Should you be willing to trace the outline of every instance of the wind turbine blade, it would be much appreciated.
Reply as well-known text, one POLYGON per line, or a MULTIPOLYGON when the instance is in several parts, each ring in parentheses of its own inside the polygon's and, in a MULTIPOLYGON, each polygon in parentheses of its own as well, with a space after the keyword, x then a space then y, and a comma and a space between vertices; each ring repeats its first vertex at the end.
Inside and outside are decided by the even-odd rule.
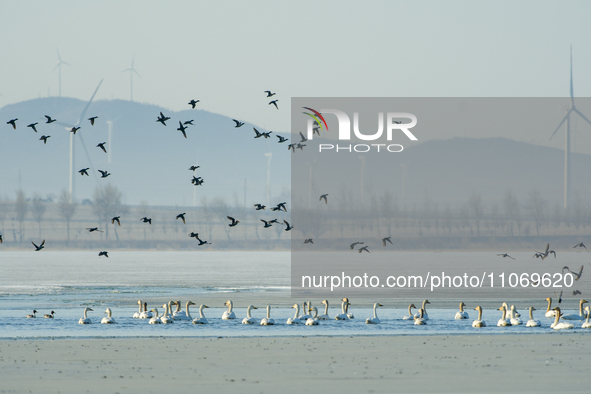
POLYGON ((102 79, 99 83, 92 96, 86 105, 82 112, 78 121, 77 125, 80 124, 86 113, 95 96, 103 81, 102 79))
POLYGON ((62 64, 64 64, 69 66, 73 66, 69 63, 64 61, 59 62, 62 64))
POLYGON ((556 134, 559 129, 569 116, 573 109, 571 108, 567 113, 560 123, 559 124, 556 129, 551 136, 550 139, 551 140, 555 134, 556 134))
POLYGON ((574 100, 573 85, 573 81, 572 62, 572 44, 570 47, 570 92, 571 104, 572 104, 574 100))
POLYGON ((133 69, 129 68, 127 69, 125 69, 120 72, 123 72, 133 71, 133 69))
POLYGON ((59 62, 61 63, 61 57, 58 49, 56 47, 56 50, 59 62))
POLYGON ((62 62, 59 62, 52 71, 53 72, 60 67, 61 63, 62 62))
POLYGON ((141 78, 140 74, 134 69, 132 69, 132 73, 133 71, 137 76, 141 78))
POLYGON ((584 116, 580 111, 577 110, 579 109, 573 108, 574 111, 580 116, 588 123, 591 124, 591 121, 584 116))
POLYGON ((61 121, 56 121, 55 123, 58 125, 65 127, 67 131, 70 131, 74 126, 73 124, 61 121))

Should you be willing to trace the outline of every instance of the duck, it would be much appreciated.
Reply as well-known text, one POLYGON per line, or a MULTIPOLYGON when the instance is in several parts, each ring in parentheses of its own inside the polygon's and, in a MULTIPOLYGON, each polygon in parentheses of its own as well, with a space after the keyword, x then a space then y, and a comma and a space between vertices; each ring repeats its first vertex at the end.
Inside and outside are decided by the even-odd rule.
POLYGON ((349 303, 346 301, 342 301, 342 313, 335 316, 335 320, 349 320, 349 317, 347 316, 346 309, 346 305, 349 303))
POLYGON ((45 313, 44 318, 49 318, 53 319, 54 317, 54 313, 56 313, 52 310, 50 314, 46 314, 45 313))
POLYGON ((140 318, 141 312, 142 314, 142 309, 143 305, 141 300, 138 300, 137 304, 139 304, 139 311, 134 313, 132 317, 133 318, 140 318))
POLYGON ((172 318, 175 320, 187 320, 191 321, 193 320, 189 313, 189 305, 194 305, 196 304, 190 301, 187 301, 186 306, 186 312, 181 311, 180 308, 180 300, 177 300, 175 303, 177 307, 176 311, 173 313, 172 318))
POLYGON ((309 313, 305 313, 310 309, 311 305, 311 303, 309 300, 308 302, 304 301, 303 304, 302 315, 300 316, 299 317, 300 320, 306 320, 310 318, 311 318, 311 315, 309 313))
POLYGON ((584 310, 583 305, 588 302, 587 300, 583 299, 581 299, 579 303, 579 314, 570 314, 564 315, 564 314, 561 316, 563 320, 584 320, 586 316, 584 312, 583 313, 584 310))
POLYGON ((293 318, 291 317, 287 319, 286 324, 290 324, 288 325, 294 324, 298 324, 300 323, 299 313, 299 306, 297 303, 295 304, 291 307, 297 309, 293 318))
POLYGON ((380 323, 380 319, 377 316, 377 307, 379 307, 383 306, 382 304, 378 303, 374 303, 373 310, 373 318, 367 318, 365 322, 367 324, 378 324, 380 323))
POLYGON ((228 310, 223 312, 222 319, 225 320, 234 319, 236 318, 235 314, 232 309, 233 309, 233 302, 230 300, 228 300, 224 305, 228 306, 228 310))
POLYGON ((169 309, 171 301, 167 305, 166 303, 161 306, 165 309, 164 314, 160 319, 163 324, 170 324, 174 323, 174 320, 170 317, 169 316, 169 309))
POLYGON ((267 313, 266 317, 261 320, 260 325, 273 325, 275 324, 274 319, 270 318, 270 312, 271 308, 270 305, 267 305, 266 310, 267 308, 267 313))
POLYGON ((575 326, 571 323, 565 322, 559 322, 559 321, 562 316, 561 312, 559 307, 555 307, 554 310, 556 311, 555 315, 555 319, 554 323, 552 323, 550 327, 553 329, 557 330, 564 329, 573 329, 574 327, 575 326))
POLYGON ((522 324, 522 320, 518 317, 517 316, 516 311, 514 305, 511 305, 510 315, 510 319, 511 325, 515 326, 516 325, 520 325, 522 324))
POLYGON ((462 302, 459 305, 459 311, 456 313, 455 318, 456 319, 468 319, 469 317, 468 313, 465 311, 464 311, 463 307, 467 305, 462 302))
POLYGON ((25 318, 36 318, 36 315, 37 311, 35 310, 33 310, 33 314, 25 316, 27 317, 25 318))
POLYGON ((307 326, 314 325, 319 325, 319 319, 317 318, 318 314, 317 308, 316 307, 312 307, 310 310, 311 313, 312 311, 312 317, 306 320, 306 321, 305 325, 309 325, 307 326))
POLYGON ((113 324, 117 322, 112 318, 112 313, 110 308, 107 308, 105 312, 107 315, 107 317, 103 317, 101 321, 101 324, 113 324))
POLYGON ((251 316, 251 310, 254 309, 258 309, 258 308, 252 305, 249 305, 247 309, 247 316, 242 320, 242 324, 254 324, 256 321, 256 319, 251 316))
POLYGON ((414 322, 415 325, 427 325, 425 317, 424 319, 425 312, 423 308, 422 308, 420 309, 419 310, 418 317, 415 317, 414 322))
POLYGON ((507 319, 506 315, 507 311, 505 305, 503 305, 497 309, 502 311, 502 318, 498 321, 497 326, 511 326, 511 322, 507 319))
POLYGON ((320 303, 325 305, 325 310, 323 315, 319 315, 318 318, 320 320, 330 320, 330 318, 328 314, 329 302, 329 301, 325 299, 320 303))
POLYGON ((541 326, 540 321, 533 318, 533 311, 537 309, 532 306, 530 306, 529 311, 529 319, 526 324, 526 327, 537 327, 541 326))
POLYGON ((414 315, 412 313, 411 309, 414 308, 416 309, 416 306, 412 303, 411 303, 408 308, 408 315, 403 317, 402 319, 405 320, 412 320, 414 319, 414 315))
POLYGON ((149 324, 161 324, 162 322, 160 318, 159 317, 157 308, 154 308, 150 310, 151 314, 153 311, 154 315, 149 321, 149 324))
POLYGON ((545 314, 545 317, 550 318, 555 317, 555 310, 551 309, 552 302, 552 298, 549 297, 545 299, 548 303, 547 310, 545 314))
POLYGON ((354 319, 354 315, 353 314, 348 312, 348 308, 350 304, 348 298, 344 298, 341 300, 346 302, 345 309, 345 313, 346 313, 348 318, 350 319, 354 319))
POLYGON ((151 318, 153 317, 152 313, 147 311, 147 302, 144 302, 143 305, 143 310, 140 314, 139 319, 146 319, 151 318))
POLYGON ((193 319, 192 322, 194 324, 207 324, 209 323, 207 319, 205 317, 203 313, 203 309, 205 308, 209 308, 207 305, 201 304, 199 308, 199 312, 200 316, 201 317, 193 319))
POLYGON ((91 324, 91 321, 87 316, 88 311, 93 311, 91 308, 87 307, 85 307, 83 314, 83 318, 80 318, 78 323, 81 324, 91 324))
POLYGON ((486 324, 484 320, 482 320, 482 310, 481 306, 477 306, 474 310, 478 311, 478 318, 472 322, 472 327, 478 328, 482 327, 486 327, 486 324))
MULTIPOLYGON (((428 313, 427 315, 426 308, 426 304, 430 304, 430 302, 429 301, 425 299, 422 304, 421 310, 422 308, 423 312, 423 319, 425 320, 429 320, 428 313)), ((413 317, 419 317, 419 313, 418 313, 413 317)), ((420 310, 419 311, 420 313, 420 310)))
POLYGON ((586 314, 586 319, 583 323, 581 327, 584 328, 591 328, 591 324, 590 320, 591 314, 591 308, 590 306, 586 306, 585 308, 586 314))

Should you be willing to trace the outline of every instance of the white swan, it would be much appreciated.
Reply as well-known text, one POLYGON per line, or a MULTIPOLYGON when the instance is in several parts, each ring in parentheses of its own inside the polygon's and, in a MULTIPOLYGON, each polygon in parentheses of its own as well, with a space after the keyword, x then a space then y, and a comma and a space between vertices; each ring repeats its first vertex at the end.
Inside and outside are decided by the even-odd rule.
POLYGON ((535 310, 537 309, 532 306, 530 306, 529 311, 529 319, 526 324, 526 327, 537 327, 541 326, 540 321, 533 318, 533 310, 535 310))
POLYGON ((511 326, 511 322, 507 320, 506 314, 507 312, 505 305, 503 305, 497 309, 502 311, 502 318, 498 321, 497 326, 511 326))
POLYGON ((139 318, 142 312, 142 309, 143 305, 141 300, 138 300, 137 304, 139 304, 139 311, 134 313, 132 317, 135 318, 139 318))
POLYGON ((582 328, 591 328, 591 324, 590 320, 591 314, 591 310, 590 306, 585 307, 585 309, 587 313, 585 322, 582 324, 582 328))
POLYGON ((514 305, 511 305, 510 318, 511 325, 515 326, 516 325, 520 325, 522 324, 522 320, 518 317, 517 316, 514 305))
MULTIPOLYGON (((508 305, 506 302, 502 302, 504 303, 502 304, 506 309, 508 315, 510 316, 510 311, 511 307, 510 309, 508 305)), ((515 317, 521 317, 520 312, 519 314, 516 310, 515 312, 515 317)))
POLYGON ((378 303, 374 303, 373 310, 373 318, 367 318, 365 322, 367 324, 378 324, 380 323, 380 319, 377 316, 377 307, 380 306, 380 307, 384 305, 378 303))
POLYGON ((162 322, 159 317, 157 308, 153 308, 150 312, 154 312, 154 316, 149 320, 149 324, 162 324, 162 322))
POLYGON ((161 306, 165 309, 164 314, 160 319, 163 324, 170 324, 174 323, 174 321, 170 316, 169 318, 169 313, 170 301, 167 305, 166 303, 161 306))
POLYGON ((256 321, 256 319, 252 317, 251 316, 251 309, 259 309, 252 305, 248 305, 250 306, 247 309, 247 316, 242 320, 242 324, 254 324, 256 321))
POLYGON ((260 325, 273 325, 275 324, 274 319, 270 318, 270 312, 271 308, 270 305, 267 305, 266 310, 267 308, 267 313, 266 317, 261 320, 260 325))
POLYGON ((298 324, 300 323, 299 312, 299 305, 296 303, 291 307, 296 309, 295 314, 293 318, 291 317, 287 319, 286 324, 298 324))
POLYGON ((463 307, 467 305, 462 302, 459 304, 459 308, 460 310, 456 313, 455 318, 456 319, 468 319, 469 317, 468 313, 465 311, 464 311, 463 307))
POLYGON ((414 320, 414 315, 412 313, 412 308, 415 308, 416 310, 416 306, 414 304, 410 304, 408 308, 408 315, 403 317, 402 319, 405 320, 414 320))
POLYGON ((193 319, 192 323, 195 324, 208 324, 208 320, 205 317, 203 313, 203 309, 206 308, 210 308, 206 305, 202 305, 204 304, 200 305, 199 310, 200 317, 198 318, 193 319))
POLYGON ((353 305, 349 302, 348 298, 343 298, 342 301, 346 302, 345 308, 345 312, 348 318, 350 319, 354 319, 354 315, 353 314, 348 312, 348 309, 349 305, 353 305))
MULTIPOLYGON (((426 309, 426 304, 430 304, 430 302, 429 301, 425 299, 422 304, 423 316, 421 317, 425 320, 429 320, 429 318, 426 309)), ((414 318, 420 317, 420 309, 419 312, 415 314, 414 318)))
POLYGON ((329 303, 328 300, 325 299, 320 303, 325 305, 325 311, 323 315, 319 315, 318 318, 320 320, 330 320, 330 318, 328 314, 329 303))
POLYGON ((305 326, 306 325, 319 325, 318 312, 316 307, 312 307, 310 311, 312 312, 312 314, 310 318, 306 320, 305 326))
POLYGON ((152 313, 147 311, 147 302, 144 302, 143 305, 143 310, 140 314, 139 319, 146 319, 151 318, 153 317, 152 313))
POLYGON ((103 317, 101 321, 102 324, 113 324, 117 322, 112 318, 112 313, 110 308, 107 308, 105 312, 107 315, 107 317, 103 317))
POLYGON ((308 313, 309 307, 309 302, 304 301, 303 304, 302 314, 303 315, 299 316, 299 320, 306 320, 310 318, 312 316, 308 313))
POLYGON ((191 321, 193 320, 189 312, 188 311, 189 305, 196 305, 192 301, 188 301, 186 304, 186 308, 185 312, 181 311, 180 310, 180 300, 178 300, 174 303, 177 305, 177 309, 173 314, 172 318, 174 319, 172 320, 186 320, 191 321))
POLYGON ((546 314, 545 312, 545 317, 550 318, 555 317, 555 310, 551 309, 552 300, 553 299, 549 297, 545 299, 548 303, 547 308, 546 314))
POLYGON ((478 318, 472 322, 472 327, 478 328, 482 327, 486 327, 486 324, 484 320, 482 320, 482 310, 481 306, 477 306, 476 308, 473 308, 478 311, 478 318))
POLYGON ((223 312, 222 319, 224 320, 236 319, 235 313, 233 311, 233 302, 230 300, 228 300, 224 305, 228 306, 228 310, 223 312))
POLYGON ((426 320, 424 317, 425 313, 423 308, 422 308, 419 310, 418 317, 415 317, 414 324, 417 325, 427 325, 426 320))
POLYGON ((579 313, 578 315, 574 314, 570 314, 564 315, 564 314, 561 316, 563 320, 584 320, 586 316, 585 315, 583 311, 584 310, 583 305, 588 302, 587 300, 583 299, 581 299, 579 303, 579 313))
POLYGON ((565 322, 559 322, 559 321, 562 316, 559 306, 553 309, 557 312, 556 313, 554 324, 553 322, 550 327, 556 330, 565 329, 573 329, 574 327, 575 326, 571 323, 565 322))
POLYGON ((87 312, 89 311, 93 311, 91 308, 87 307, 86 306, 83 313, 84 315, 84 317, 79 319, 79 324, 91 324, 91 320, 87 317, 87 312))
POLYGON ((349 319, 346 312, 346 305, 349 303, 346 301, 342 301, 342 313, 335 316, 335 320, 349 320, 349 319))

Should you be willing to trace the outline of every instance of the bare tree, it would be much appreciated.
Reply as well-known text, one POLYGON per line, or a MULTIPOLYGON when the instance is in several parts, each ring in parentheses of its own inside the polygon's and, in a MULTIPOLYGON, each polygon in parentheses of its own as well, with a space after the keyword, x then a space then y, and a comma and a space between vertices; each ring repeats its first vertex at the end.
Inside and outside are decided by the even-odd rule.
POLYGON ((477 236, 480 236, 480 222, 481 222, 484 210, 484 205, 480 193, 473 192, 471 196, 468 201, 468 207, 476 226, 476 230, 477 236))
POLYGON ((99 223, 104 224, 106 237, 108 240, 110 218, 122 212, 123 208, 122 201, 122 194, 117 187, 109 183, 103 187, 97 187, 94 192, 93 201, 93 213, 97 216, 99 223))
POLYGON ((536 235, 539 236, 539 231, 542 224, 547 203, 538 189, 534 188, 528 192, 527 202, 524 205, 531 215, 535 223, 536 231, 536 235))
POLYGON ((66 221, 67 227, 67 237, 68 243, 70 240, 70 223, 73 216, 75 212, 78 204, 74 201, 70 202, 70 196, 68 192, 64 189, 61 193, 58 200, 58 214, 66 221))
POLYGON ((221 197, 215 197, 211 203, 211 210, 214 216, 221 225, 224 230, 229 241, 231 241, 230 233, 230 229, 231 229, 228 225, 228 218, 227 220, 228 212, 228 206, 225 200, 221 197))
POLYGON ((28 204, 26 200, 25 194, 23 190, 19 189, 16 193, 17 195, 15 207, 16 215, 17 219, 19 223, 19 242, 23 243, 24 233, 24 220, 28 211, 28 204))
POLYGON ((519 204, 515 195, 511 191, 507 191, 504 198, 503 203, 503 211, 507 224, 508 235, 513 236, 514 234, 514 224, 520 225, 520 215, 519 204))
POLYGON ((32 200, 32 213, 35 220, 38 224, 38 233, 40 239, 41 237, 41 222, 47 208, 45 203, 39 194, 35 193, 32 200))

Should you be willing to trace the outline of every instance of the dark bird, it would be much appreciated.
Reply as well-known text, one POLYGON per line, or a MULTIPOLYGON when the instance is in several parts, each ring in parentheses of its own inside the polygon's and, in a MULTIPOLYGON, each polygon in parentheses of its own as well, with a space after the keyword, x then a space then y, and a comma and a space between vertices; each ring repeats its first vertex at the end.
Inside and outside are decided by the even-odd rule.
POLYGON ((86 168, 82 169, 78 171, 82 176, 85 175, 89 176, 88 172, 86 172, 90 169, 89 168, 86 168))
POLYGON ((266 133, 263 133, 263 137, 267 138, 271 138, 271 135, 272 131, 270 131, 266 133))
POLYGON ((581 291, 578 290, 574 290, 572 294, 574 295, 572 296, 575 296, 579 294, 582 294, 581 291))
POLYGON ((191 232, 189 235, 189 237, 199 238, 198 237, 198 233, 191 232))
POLYGON ((183 122, 183 125, 193 125, 193 121, 194 121, 193 119, 188 121, 183 122))
POLYGON ((363 253, 361 252, 365 251, 369 253, 371 252, 368 250, 368 246, 363 246, 365 247, 360 247, 362 248, 358 249, 358 253, 363 253))
POLYGON ((108 173, 108 171, 99 170, 97 171, 101 173, 101 178, 105 178, 109 176, 110 175, 112 174, 108 173))
POLYGON ((514 260, 516 259, 512 257, 506 253, 502 253, 504 254, 497 254, 497 256, 502 256, 503 258, 507 258, 507 257, 512 259, 514 260))
POLYGON ((6 122, 7 124, 11 124, 15 130, 16 128, 16 121, 19 119, 17 118, 13 119, 9 120, 11 121, 6 122))
POLYGON ((228 225, 231 227, 237 226, 236 225, 240 222, 236 220, 232 217, 228 216, 226 217, 232 222, 228 225))
POLYGON ((296 148, 301 149, 299 150, 303 150, 304 147, 308 145, 305 144, 297 143, 296 148))
POLYGON ((45 145, 46 143, 48 138, 50 138, 50 136, 47 136, 43 135, 39 140, 45 141, 44 142, 45 145))
POLYGON ((168 117, 164 116, 162 112, 160 112, 160 116, 158 117, 156 121, 162 123, 165 127, 166 125, 166 123, 164 123, 170 119, 170 117, 168 117))
POLYGON ((152 219, 150 218, 144 217, 139 220, 145 223, 149 223, 151 226, 152 219))
POLYGON ((192 99, 191 100, 188 104, 192 106, 192 109, 195 109, 196 104, 199 102, 200 102, 200 100, 196 100, 192 99))
POLYGON ((282 143, 288 141, 288 139, 283 137, 279 135, 277 135, 275 136, 279 138, 279 139, 278 143, 282 143))
POLYGON ((259 220, 263 222, 264 222, 264 228, 268 228, 272 226, 273 225, 269 222, 262 219, 259 220))
POLYGON ((108 258, 109 256, 108 257, 108 252, 106 251, 100 251, 98 255, 99 257, 104 256, 108 258))
POLYGON ((312 238, 309 238, 304 240, 304 244, 308 244, 309 243, 313 244, 314 243, 312 238))
POLYGON ((95 147, 98 147, 102 149, 105 153, 107 153, 106 149, 104 145, 107 143, 105 142, 101 143, 100 143, 95 147))
POLYGON ((235 122, 235 128, 238 128, 244 125, 244 122, 241 122, 235 119, 231 119, 235 122))
POLYGON ((269 221, 269 223, 275 223, 279 224, 278 220, 276 219, 272 219, 274 220, 269 221))
POLYGON ((326 204, 327 204, 327 198, 328 194, 324 194, 320 196, 319 201, 323 201, 321 200, 324 199, 326 204))
POLYGON ((99 118, 97 117, 99 116, 94 116, 90 118, 87 119, 90 121, 91 126, 93 126, 95 122, 95 119, 99 118))
POLYGON ((318 127, 313 127, 313 134, 318 134, 320 137, 320 127, 316 126, 318 127))
POLYGON ((35 126, 39 123, 35 122, 37 123, 33 123, 26 126, 32 128, 36 133, 37 131, 35 126))
POLYGON ((261 204, 254 204, 254 207, 255 205, 257 211, 260 210, 264 210, 266 206, 261 204))
POLYGON ((0 233, 0 244, 3 243, 3 237, 0 233))
POLYGON ((111 220, 113 225, 116 221, 120 227, 121 225, 120 220, 120 216, 115 216, 117 217, 113 217, 111 220))
POLYGON ((284 222, 287 227, 286 226, 285 231, 289 231, 294 228, 293 227, 293 226, 290 225, 289 222, 288 223, 285 219, 284 222))
POLYGON ((277 208, 278 207, 282 209, 283 209, 286 213, 287 211, 285 206, 286 202, 282 202, 282 203, 277 204, 277 208))
POLYGON ((390 242, 388 243, 393 244, 391 240, 391 237, 386 237, 382 239, 383 246, 385 247, 387 242, 390 242))
POLYGON ((270 102, 269 101, 269 105, 273 104, 276 108, 277 109, 278 109, 277 102, 279 100, 274 100, 270 102))
POLYGON ((578 273, 571 270, 570 270, 568 266, 564 266, 562 269, 562 273, 565 273, 565 271, 571 274, 572 274, 575 279, 575 281, 578 281, 580 278, 582 274, 584 268, 583 264, 580 268, 580 270, 578 273))
POLYGON ((308 139, 304 136, 302 132, 299 132, 301 139, 300 143, 302 143, 308 141, 308 139))
POLYGON ((201 246, 205 244, 212 244, 207 241, 202 240, 198 237, 195 238, 199 241, 198 247, 199 246, 201 246))
POLYGON ((253 138, 259 138, 264 135, 264 133, 260 133, 257 129, 253 127, 254 132, 255 130, 256 136, 253 138))
POLYGON ((554 292, 555 294, 558 299, 558 301, 559 305, 562 301, 562 299, 563 291, 560 291, 560 294, 559 294, 555 292, 554 292))
POLYGON ((195 185, 195 186, 199 186, 203 184, 204 180, 203 181, 202 177, 197 177, 193 176, 191 183, 195 185))
POLYGON ((52 119, 50 116, 46 115, 44 115, 46 118, 47 119, 46 124, 48 124, 52 123, 56 121, 56 119, 52 119))
POLYGON ((44 314, 44 318, 49 318, 53 319, 54 317, 55 312, 53 310, 49 313, 51 314, 44 314))
POLYGON ((574 248, 578 248, 577 247, 583 248, 588 251, 588 250, 584 244, 583 242, 580 243, 572 247, 574 248))
POLYGON ((272 207, 271 210, 274 211, 281 211, 282 209, 280 207, 276 206, 277 207, 272 207))
POLYGON ((200 168, 200 166, 196 166, 192 165, 193 166, 189 167, 189 170, 194 171, 199 168, 200 168))
POLYGON ((104 232, 100 230, 96 227, 92 228, 86 228, 90 233, 93 232, 97 231, 98 232, 104 232))
POLYGON ((296 145, 297 144, 289 144, 288 146, 288 150, 290 150, 290 148, 293 152, 294 153, 295 153, 296 145))
POLYGON ((176 217, 176 219, 180 219, 178 218, 182 219, 183 223, 186 224, 185 217, 184 215, 187 213, 181 213, 182 214, 178 214, 176 217))
POLYGON ((44 239, 40 245, 36 245, 32 240, 32 244, 34 245, 35 249, 35 251, 39 251, 43 249, 44 247, 45 241, 44 239))
POLYGON ((70 132, 74 133, 75 136, 76 132, 76 131, 80 129, 80 127, 75 127, 75 126, 71 128, 70 132))
POLYGON ((355 242, 351 244, 350 245, 350 249, 353 250, 356 245, 360 244, 364 244, 364 242, 355 242))
POLYGON ((540 252, 536 252, 532 257, 532 259, 535 258, 542 258, 542 260, 545 258, 544 253, 540 252))
POLYGON ((179 131, 181 131, 184 137, 187 138, 186 132, 184 131, 188 128, 182 124, 180 120, 179 122, 179 128, 176 129, 179 131))
POLYGON ((268 90, 263 92, 267 93, 267 96, 265 97, 271 97, 275 95, 277 93, 272 93, 272 92, 268 90))

